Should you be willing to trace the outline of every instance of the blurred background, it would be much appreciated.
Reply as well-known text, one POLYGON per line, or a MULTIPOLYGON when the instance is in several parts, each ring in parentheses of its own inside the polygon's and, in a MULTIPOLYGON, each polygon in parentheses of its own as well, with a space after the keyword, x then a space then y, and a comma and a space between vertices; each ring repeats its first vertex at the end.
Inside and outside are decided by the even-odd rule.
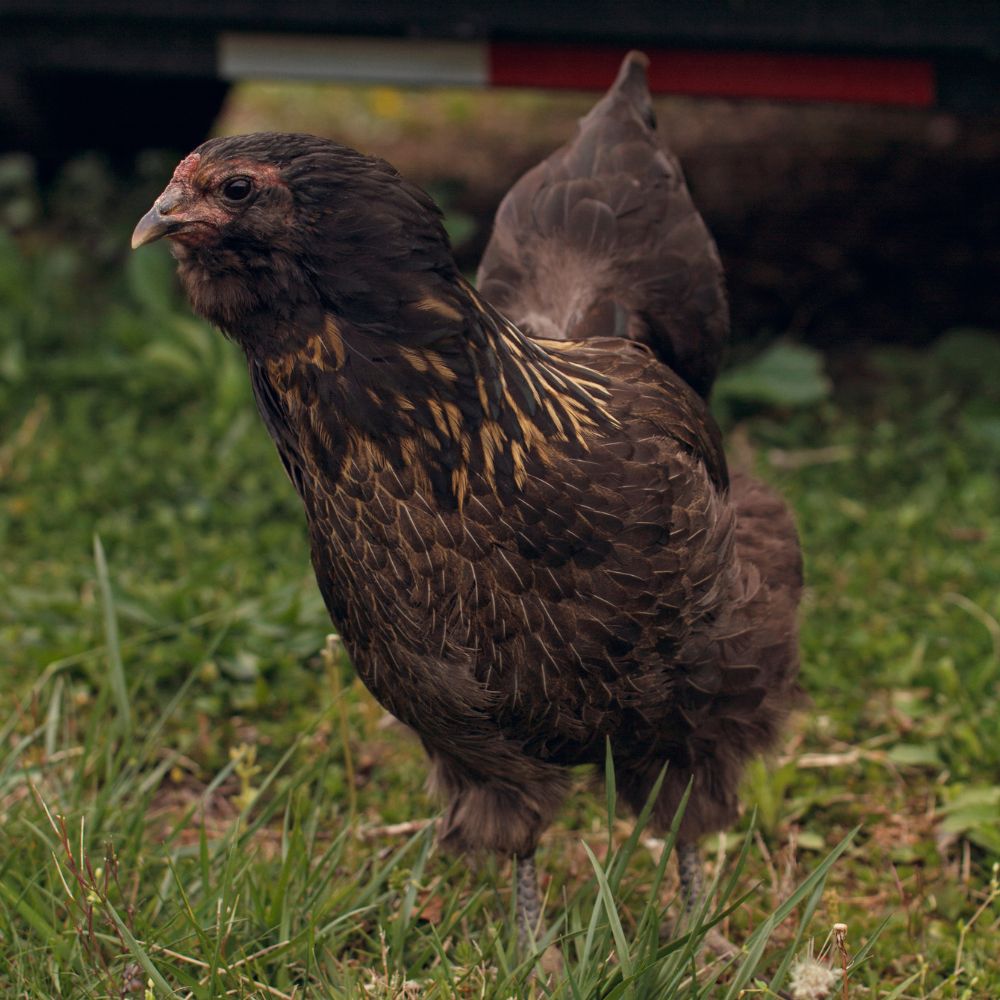
MULTIPOLYGON (((803 614, 803 678, 814 704, 795 726, 780 760, 751 772, 745 798, 757 811, 758 843, 751 874, 763 887, 729 932, 758 924, 794 877, 856 823, 863 831, 834 874, 817 919, 846 921, 861 939, 888 917, 881 945, 854 979, 865 996, 1000 996, 995 944, 1000 904, 1000 538, 1000 7, 977 3, 735 3, 458 5, 190 2, 0 0, 0 643, 2 650, 0 732, 0 822, 27 861, 16 872, 0 864, 0 926, 24 945, 6 969, 26 995, 64 995, 32 957, 40 927, 12 899, 53 915, 47 950, 84 982, 109 987, 100 961, 54 943, 66 924, 28 778, 68 814, 85 813, 95 844, 123 822, 131 832, 136 886, 159 884, 154 837, 198 803, 216 836, 251 802, 256 775, 308 731, 293 760, 326 761, 318 784, 330 824, 348 816, 375 829, 433 811, 421 794, 421 753, 389 729, 339 656, 321 654, 329 627, 308 566, 302 514, 255 414, 240 353, 188 312, 165 245, 128 253, 129 234, 184 154, 208 135, 262 130, 313 131, 388 159, 439 200, 462 268, 474 274, 498 202, 514 180, 569 137, 630 46, 650 52, 660 131, 677 155, 726 265, 732 309, 731 358, 713 399, 733 463, 753 466, 788 497, 800 520, 809 586, 803 614), (108 765, 135 726, 155 719, 158 738, 126 775, 108 765), (109 819, 103 790, 121 780, 123 806, 109 819)), ((579 879, 579 831, 595 828, 592 807, 579 803, 552 834, 555 879, 579 879)), ((316 965, 335 984, 366 947, 377 956, 378 940, 345 939, 316 965)), ((144 910, 138 928, 155 940, 177 900, 144 910)), ((266 941, 267 919, 253 911, 245 926, 266 941)), ((207 890, 195 900, 212 921, 215 901, 207 890)))

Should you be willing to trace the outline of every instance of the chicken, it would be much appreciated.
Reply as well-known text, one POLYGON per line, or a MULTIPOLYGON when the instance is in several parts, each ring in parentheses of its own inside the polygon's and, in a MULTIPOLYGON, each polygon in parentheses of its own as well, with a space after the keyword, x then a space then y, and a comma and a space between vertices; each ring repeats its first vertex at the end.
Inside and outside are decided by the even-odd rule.
POLYGON ((570 340, 622 335, 650 345, 659 358, 706 398, 716 374, 728 334, 729 316, 722 266, 714 243, 687 190, 679 162, 657 136, 655 116, 645 78, 648 60, 639 52, 628 54, 609 93, 581 120, 578 135, 519 180, 500 204, 492 237, 480 265, 477 284, 483 295, 528 335, 570 340))
POLYGON ((167 236, 193 309, 242 346, 260 414, 306 511, 314 570, 328 610, 365 685, 385 707, 417 733, 430 759, 431 783, 445 801, 440 840, 449 848, 514 857, 519 937, 529 943, 541 925, 534 850, 569 788, 569 766, 602 763, 611 743, 620 795, 633 810, 644 805, 665 762, 670 766, 652 814, 656 828, 668 827, 690 780, 694 788, 680 828, 685 845, 732 823, 737 813, 737 783, 746 760, 773 745, 795 692, 798 547, 781 501, 747 479, 731 485, 719 433, 701 397, 642 343, 607 336, 583 341, 531 339, 460 276, 434 202, 386 163, 325 139, 304 135, 260 134, 210 140, 184 159, 133 235, 133 248, 167 236))

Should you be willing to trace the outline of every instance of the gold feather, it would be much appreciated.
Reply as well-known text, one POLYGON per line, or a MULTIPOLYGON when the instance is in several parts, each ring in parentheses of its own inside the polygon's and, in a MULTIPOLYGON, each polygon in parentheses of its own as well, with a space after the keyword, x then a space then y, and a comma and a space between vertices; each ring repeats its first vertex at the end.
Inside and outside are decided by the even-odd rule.
POLYGON ((433 312, 452 322, 459 322, 462 318, 461 313, 453 306, 441 299, 431 296, 426 296, 415 302, 415 307, 420 310, 426 312, 433 312))
POLYGON ((342 368, 346 357, 342 333, 339 326, 332 316, 327 315, 324 323, 325 344, 330 350, 334 359, 336 369, 342 368))

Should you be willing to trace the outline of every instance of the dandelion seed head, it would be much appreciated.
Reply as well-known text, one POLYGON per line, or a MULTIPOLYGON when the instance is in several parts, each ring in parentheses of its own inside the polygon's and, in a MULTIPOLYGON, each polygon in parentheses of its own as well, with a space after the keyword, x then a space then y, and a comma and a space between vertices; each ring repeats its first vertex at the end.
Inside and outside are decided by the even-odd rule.
POLYGON ((833 992, 841 973, 839 969, 835 969, 807 954, 796 959, 790 970, 789 986, 793 1000, 824 1000, 833 992))

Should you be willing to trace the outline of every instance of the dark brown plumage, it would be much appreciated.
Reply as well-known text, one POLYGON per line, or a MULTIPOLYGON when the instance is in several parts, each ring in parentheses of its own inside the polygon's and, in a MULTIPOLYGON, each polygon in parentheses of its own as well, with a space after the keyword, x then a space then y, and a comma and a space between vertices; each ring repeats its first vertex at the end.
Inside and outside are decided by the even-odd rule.
MULTIPOLYGON (((363 681, 381 703, 418 733, 431 760, 432 782, 447 804, 441 837, 449 847, 529 858, 567 790, 569 764, 602 763, 610 740, 622 795, 634 809, 644 802, 664 762, 671 763, 653 818, 663 828, 690 779, 695 783, 681 832, 688 842, 735 819, 737 782, 747 757, 772 745, 794 690, 799 559, 794 529, 782 504, 760 484, 738 476, 730 483, 719 433, 701 398, 641 344, 615 338, 539 342, 529 339, 459 276, 433 202, 385 163, 311 136, 265 134, 212 140, 188 157, 135 233, 133 245, 170 235, 182 280, 195 309, 237 341, 245 351, 258 407, 307 512, 314 568, 328 608, 363 681)), ((598 123, 598 132, 614 144, 617 131, 598 123)), ((608 266, 628 268, 626 248, 608 266)), ((616 180, 601 181, 613 202, 616 180)))
POLYGON ((520 179, 505 197, 497 213, 494 231, 479 268, 478 285, 483 295, 529 335, 571 340, 602 336, 624 336, 648 344, 661 359, 705 398, 717 373, 730 323, 722 266, 714 242, 689 195, 679 162, 660 138, 645 78, 646 57, 635 52, 628 54, 610 91, 581 121, 575 137, 520 179))

